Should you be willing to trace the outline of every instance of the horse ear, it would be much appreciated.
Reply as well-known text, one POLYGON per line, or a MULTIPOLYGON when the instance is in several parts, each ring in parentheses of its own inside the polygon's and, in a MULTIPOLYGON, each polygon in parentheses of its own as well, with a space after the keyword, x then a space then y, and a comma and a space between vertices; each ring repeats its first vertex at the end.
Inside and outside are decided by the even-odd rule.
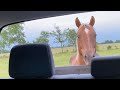
POLYGON ((92 15, 89 25, 93 26, 95 23, 95 19, 92 15))
POLYGON ((77 28, 78 26, 78 29, 81 24, 78 18, 79 17, 76 17, 75 21, 77 28))

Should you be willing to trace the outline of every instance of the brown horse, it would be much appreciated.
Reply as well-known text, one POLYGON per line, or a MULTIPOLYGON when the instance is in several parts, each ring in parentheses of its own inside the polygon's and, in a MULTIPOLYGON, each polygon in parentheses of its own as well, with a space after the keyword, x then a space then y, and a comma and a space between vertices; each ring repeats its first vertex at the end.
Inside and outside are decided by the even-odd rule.
POLYGON ((89 24, 81 24, 81 23, 78 18, 78 16, 75 20, 76 26, 78 27, 77 36, 76 43, 77 49, 77 53, 70 58, 70 64, 73 65, 90 65, 91 63, 92 58, 96 56, 97 55, 96 52, 96 32, 95 32, 93 27, 95 23, 95 18, 92 16, 89 24))

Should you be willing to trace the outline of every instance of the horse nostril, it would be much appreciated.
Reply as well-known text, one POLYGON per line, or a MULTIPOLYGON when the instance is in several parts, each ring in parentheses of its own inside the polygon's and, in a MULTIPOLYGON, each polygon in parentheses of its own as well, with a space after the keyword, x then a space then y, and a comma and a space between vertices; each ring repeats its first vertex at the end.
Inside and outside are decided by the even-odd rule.
POLYGON ((85 54, 85 59, 87 57, 85 54))
POLYGON ((95 55, 92 56, 95 57, 95 55))

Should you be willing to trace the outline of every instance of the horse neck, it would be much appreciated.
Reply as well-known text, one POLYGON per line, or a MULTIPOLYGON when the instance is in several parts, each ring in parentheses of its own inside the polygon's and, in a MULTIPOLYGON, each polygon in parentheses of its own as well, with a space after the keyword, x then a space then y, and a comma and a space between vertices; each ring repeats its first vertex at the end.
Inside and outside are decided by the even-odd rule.
POLYGON ((76 59, 78 63, 79 61, 79 64, 85 64, 83 56, 79 53, 81 53, 79 50, 78 44, 76 39, 77 52, 76 59))

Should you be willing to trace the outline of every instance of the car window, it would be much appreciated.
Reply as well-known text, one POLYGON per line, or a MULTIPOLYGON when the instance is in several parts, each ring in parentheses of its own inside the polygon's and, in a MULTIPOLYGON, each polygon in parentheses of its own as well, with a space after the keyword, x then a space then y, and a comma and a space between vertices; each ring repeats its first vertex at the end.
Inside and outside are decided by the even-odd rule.
POLYGON ((9 78, 8 70, 8 66, 10 51, 13 46, 20 44, 32 44, 47 43, 50 45, 52 52, 54 60, 55 65, 56 67, 73 66, 78 66, 82 65, 85 66, 89 65, 93 57, 98 56, 111 56, 120 55, 120 27, 120 11, 98 11, 94 12, 89 12, 73 14, 60 16, 53 17, 28 21, 7 26, 3 29, 0 35, 0 78, 9 78))

